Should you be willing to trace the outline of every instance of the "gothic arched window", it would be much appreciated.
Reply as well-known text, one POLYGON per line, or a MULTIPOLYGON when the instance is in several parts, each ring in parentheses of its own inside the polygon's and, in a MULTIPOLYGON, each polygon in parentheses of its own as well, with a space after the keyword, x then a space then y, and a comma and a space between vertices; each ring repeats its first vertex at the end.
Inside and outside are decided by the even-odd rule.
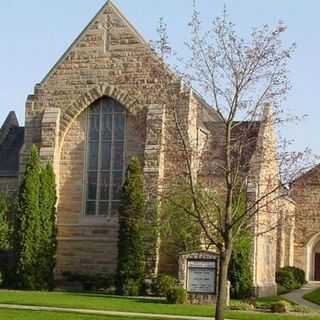
POLYGON ((111 98, 104 97, 91 105, 88 111, 88 127, 87 144, 86 205, 85 214, 88 216, 103 216, 114 215, 118 210, 120 198, 120 192, 122 184, 124 171, 124 156, 125 126, 126 112, 123 106, 111 98))

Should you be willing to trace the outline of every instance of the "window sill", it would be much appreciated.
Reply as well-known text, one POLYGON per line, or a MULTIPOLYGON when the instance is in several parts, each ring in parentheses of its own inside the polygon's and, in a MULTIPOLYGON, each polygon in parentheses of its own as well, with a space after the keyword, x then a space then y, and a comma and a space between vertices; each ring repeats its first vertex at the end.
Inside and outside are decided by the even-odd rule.
POLYGON ((107 226, 113 225, 117 226, 118 224, 118 217, 111 218, 106 216, 81 216, 79 220, 79 224, 86 225, 109 225, 107 226))

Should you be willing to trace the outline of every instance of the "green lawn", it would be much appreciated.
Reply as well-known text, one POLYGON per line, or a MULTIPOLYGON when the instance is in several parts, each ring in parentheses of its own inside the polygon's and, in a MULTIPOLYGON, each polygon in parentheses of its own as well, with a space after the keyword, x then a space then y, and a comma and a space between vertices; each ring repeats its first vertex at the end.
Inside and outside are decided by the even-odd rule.
MULTIPOLYGON (((147 318, 115 317, 100 316, 88 315, 83 315, 67 313, 53 312, 40 311, 10 310, 0 309, 0 319, 11 320, 131 320, 147 320, 147 318)), ((280 315, 252 313, 236 312, 232 314, 227 314, 229 319, 246 320, 297 320, 301 319, 306 320, 319 320, 320 317, 304 316, 280 315)))
POLYGON ((254 312, 235 312, 231 313, 229 311, 226 315, 226 317, 230 319, 245 320, 300 320, 320 320, 320 316, 310 315, 306 315, 278 314, 270 314, 254 312))
POLYGON ((316 290, 310 293, 304 295, 303 298, 317 304, 320 304, 320 289, 316 289, 316 290))
MULTIPOLYGON (((169 314, 187 316, 203 316, 212 317, 214 312, 213 306, 185 305, 172 305, 164 303, 164 300, 129 298, 118 297, 99 294, 63 292, 50 293, 46 292, 16 291, 12 291, 0 290, 0 304, 11 304, 32 305, 61 307, 102 310, 135 312, 144 313, 169 314)), ((93 320, 103 319, 112 320, 123 320, 123 318, 111 317, 89 316, 44 312, 14 311, 0 310, 0 319, 18 320, 33 319, 46 319, 80 320, 84 319, 93 320)), ((313 316, 308 314, 302 316, 288 315, 280 315, 267 313, 251 312, 228 311, 225 316, 230 319, 247 320, 288 320, 293 319, 316 320, 320 320, 320 315, 313 316)), ((278 300, 278 298, 261 299, 258 301, 258 305, 262 306, 278 300)), ((137 320, 143 319, 133 319, 137 320)))
MULTIPOLYGON (((83 315, 66 313, 51 312, 35 311, 8 310, 0 309, 0 319, 7 320, 127 320, 127 318, 108 317, 102 316, 83 315)), ((135 320, 146 320, 144 319, 132 318, 135 320)))
POLYGON ((5 304, 16 304, 29 305, 48 306, 74 308, 90 309, 116 311, 140 312, 147 313, 172 314, 177 315, 212 316, 214 311, 212 306, 189 305, 177 305, 165 304, 163 300, 146 299, 126 298, 113 296, 109 296, 101 294, 77 293, 61 292, 55 292, 51 293, 43 292, 15 291, 0 290, 0 303, 5 304))

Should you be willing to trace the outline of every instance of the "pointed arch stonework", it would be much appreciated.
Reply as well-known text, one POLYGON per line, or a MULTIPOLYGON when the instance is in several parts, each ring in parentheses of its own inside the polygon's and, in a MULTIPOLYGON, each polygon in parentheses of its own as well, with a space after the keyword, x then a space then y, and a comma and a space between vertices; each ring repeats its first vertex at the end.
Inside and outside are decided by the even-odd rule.
POLYGON ((73 102, 70 106, 61 116, 60 123, 60 132, 59 136, 60 138, 59 149, 61 150, 63 144, 64 138, 72 124, 75 119, 95 101, 104 96, 107 96, 114 99, 124 106, 129 112, 134 114, 141 110, 144 107, 138 104, 138 99, 129 95, 127 92, 113 85, 105 84, 93 88, 81 96, 78 100, 73 102))
POLYGON ((320 243, 320 232, 312 236, 305 247, 305 259, 306 263, 305 266, 306 280, 309 281, 314 281, 315 269, 315 249, 320 243))
POLYGON ((80 115, 83 112, 94 102, 103 96, 107 96, 117 101, 125 107, 128 112, 134 114, 143 109, 143 106, 138 104, 137 98, 131 96, 125 91, 113 85, 105 84, 92 88, 81 96, 78 100, 72 102, 65 112, 57 108, 49 108, 44 111, 41 122, 41 136, 40 155, 42 160, 47 161, 53 161, 55 173, 57 178, 57 184, 59 187, 59 182, 60 170, 59 161, 65 138, 72 125, 80 115))

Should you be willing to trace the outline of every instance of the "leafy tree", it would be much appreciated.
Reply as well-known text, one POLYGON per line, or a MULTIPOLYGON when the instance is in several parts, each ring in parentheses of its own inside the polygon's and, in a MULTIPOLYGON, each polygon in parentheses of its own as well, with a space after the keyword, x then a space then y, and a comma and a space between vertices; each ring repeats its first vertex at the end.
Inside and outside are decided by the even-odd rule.
POLYGON ((141 291, 144 277, 145 267, 144 225, 145 218, 144 205, 143 175, 141 166, 138 158, 133 157, 130 162, 126 174, 126 176, 122 191, 119 213, 119 221, 120 227, 119 232, 118 255, 118 263, 116 279, 117 293, 124 295, 133 295, 137 294, 141 291))
MULTIPOLYGON (((294 153, 278 152, 274 127, 291 119, 282 117, 286 114, 280 105, 290 88, 290 82, 288 78, 288 63, 294 48, 284 46, 281 39, 286 27, 280 22, 274 29, 267 26, 254 29, 247 38, 237 34, 236 27, 229 19, 225 10, 222 16, 215 18, 207 30, 201 21, 200 14, 194 6, 194 13, 190 22, 191 38, 186 42, 190 55, 185 59, 177 59, 179 71, 174 80, 179 84, 179 76, 183 78, 178 90, 167 90, 173 83, 171 75, 161 65, 155 69, 158 91, 151 87, 157 103, 165 105, 168 124, 165 128, 167 159, 171 159, 173 177, 185 177, 185 179, 176 179, 176 190, 182 190, 192 198, 192 211, 187 205, 182 209, 199 225, 208 245, 216 249, 219 256, 219 271, 215 319, 223 320, 224 316, 227 294, 226 290, 229 266, 234 244, 240 234, 251 230, 253 237, 266 235, 266 239, 273 235, 278 223, 274 208, 278 206, 279 197, 284 197, 280 191, 288 182, 296 168, 294 160, 300 160, 294 153), (196 124, 198 119, 193 110, 185 117, 181 101, 190 99, 190 86, 197 89, 212 109, 214 116, 208 122, 214 131, 212 141, 210 135, 203 139, 204 146, 201 151, 201 140, 198 135, 192 133, 192 123, 196 124), (242 212, 233 205, 239 201, 242 193, 250 192, 246 209, 242 212), (203 188, 203 192, 198 192, 200 180, 203 174, 208 188, 203 188), (179 61, 185 62, 179 68, 179 61), (199 165, 205 159, 204 165, 199 165)), ((158 52, 164 61, 175 56, 166 57, 168 42, 165 26, 162 22, 158 32, 161 39, 156 43, 158 52)))
POLYGON ((192 199, 185 193, 178 192, 165 198, 162 205, 161 229, 160 227, 162 243, 161 241, 162 248, 167 255, 176 259, 179 255, 183 253, 200 249, 201 241, 201 229, 197 223, 188 216, 183 208, 187 206, 192 209, 192 199))

